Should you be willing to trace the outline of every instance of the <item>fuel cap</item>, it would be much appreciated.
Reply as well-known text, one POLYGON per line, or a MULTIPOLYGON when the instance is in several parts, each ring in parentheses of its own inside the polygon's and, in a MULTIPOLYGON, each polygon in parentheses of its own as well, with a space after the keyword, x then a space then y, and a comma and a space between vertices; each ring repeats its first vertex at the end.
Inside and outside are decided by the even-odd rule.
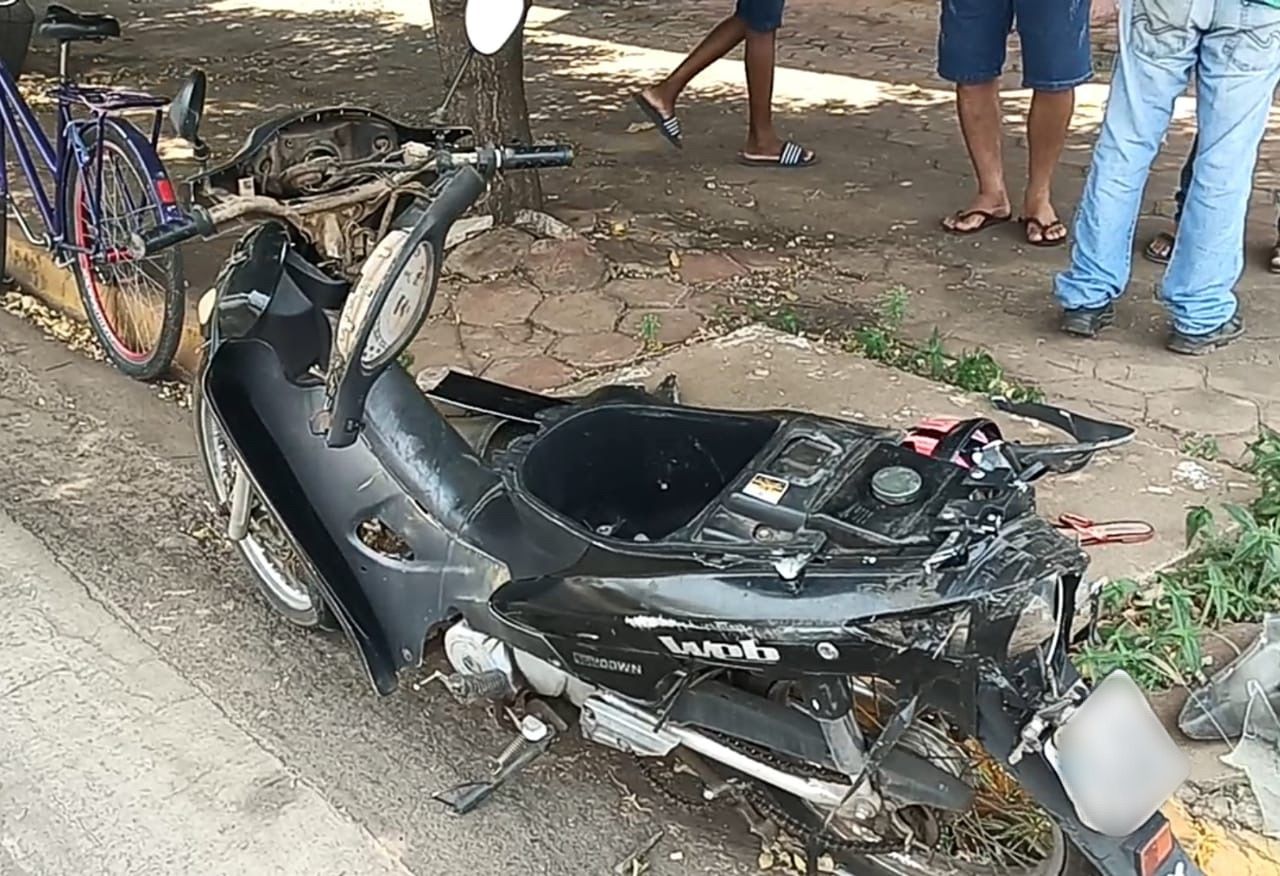
POLYGON ((873 476, 871 482, 872 493, 879 500, 890 505, 905 505, 911 503, 919 496, 922 486, 922 478, 914 469, 904 466, 892 466, 879 469, 873 476))

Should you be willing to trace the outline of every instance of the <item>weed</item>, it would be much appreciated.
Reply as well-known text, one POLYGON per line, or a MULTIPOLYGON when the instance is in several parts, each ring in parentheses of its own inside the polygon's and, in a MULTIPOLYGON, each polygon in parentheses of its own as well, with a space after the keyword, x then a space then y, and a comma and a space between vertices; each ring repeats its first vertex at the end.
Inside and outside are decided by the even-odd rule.
POLYGON ((640 321, 638 329, 639 336, 646 348, 653 349, 660 346, 659 335, 661 328, 661 319, 657 314, 649 313, 643 315, 640 321))
POLYGON ((1183 453, 1194 458, 1210 461, 1217 460, 1221 454, 1219 446, 1215 438, 1211 436, 1193 434, 1185 437, 1181 443, 1181 449, 1183 453))
POLYGON ((936 327, 923 348, 916 348, 900 339, 899 330, 905 317, 908 299, 906 290, 900 286, 888 291, 881 303, 876 322, 854 331, 845 341, 845 348, 887 365, 971 392, 992 395, 1004 395, 1018 401, 1036 401, 1044 397, 1037 388, 1007 379, 1003 367, 985 350, 965 351, 956 356, 948 351, 936 327))
POLYGON ((1115 669, 1125 669, 1143 686, 1154 689, 1195 681, 1203 675, 1204 659, 1201 644, 1205 632, 1227 623, 1256 620, 1280 603, 1280 434, 1267 429, 1250 447, 1248 468, 1257 479, 1261 494, 1248 506, 1225 504, 1220 512, 1199 505, 1188 510, 1186 518, 1187 545, 1196 549, 1192 556, 1177 568, 1158 575, 1150 588, 1140 588, 1132 582, 1115 582, 1104 589, 1096 640, 1082 650, 1081 661, 1085 672, 1096 679, 1115 669), (1219 526, 1219 512, 1230 519, 1231 527, 1219 526))

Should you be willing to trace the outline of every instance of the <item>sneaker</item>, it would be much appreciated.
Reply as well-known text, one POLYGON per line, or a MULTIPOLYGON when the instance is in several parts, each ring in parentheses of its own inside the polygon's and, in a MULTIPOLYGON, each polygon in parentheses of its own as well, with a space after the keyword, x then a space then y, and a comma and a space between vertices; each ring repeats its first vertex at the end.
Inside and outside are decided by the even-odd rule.
POLYGON ((1217 329, 1204 334, 1192 335, 1173 329, 1170 333, 1166 346, 1172 352, 1184 355, 1204 355, 1224 346, 1242 337, 1245 330, 1242 318, 1237 314, 1217 329))
POLYGON ((1092 338, 1096 337, 1101 330, 1114 322, 1115 312, 1113 304, 1109 303, 1100 307, 1094 308, 1081 308, 1062 311, 1060 327, 1063 332, 1077 337, 1092 338))

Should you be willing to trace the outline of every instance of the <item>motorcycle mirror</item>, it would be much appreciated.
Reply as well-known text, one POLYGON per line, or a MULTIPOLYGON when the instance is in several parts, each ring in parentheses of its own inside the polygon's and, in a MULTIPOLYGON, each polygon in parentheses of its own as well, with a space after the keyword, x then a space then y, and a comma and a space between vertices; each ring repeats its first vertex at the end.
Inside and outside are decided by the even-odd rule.
POLYGON ((201 70, 197 69, 192 71, 188 78, 171 102, 169 110, 169 121, 176 136, 192 144, 199 159, 205 148, 198 134, 203 113, 207 86, 206 74, 201 70))
POLYGON ((525 0, 468 0, 465 9, 465 28, 468 41, 475 52, 487 56, 497 54, 521 26, 525 13, 525 0))

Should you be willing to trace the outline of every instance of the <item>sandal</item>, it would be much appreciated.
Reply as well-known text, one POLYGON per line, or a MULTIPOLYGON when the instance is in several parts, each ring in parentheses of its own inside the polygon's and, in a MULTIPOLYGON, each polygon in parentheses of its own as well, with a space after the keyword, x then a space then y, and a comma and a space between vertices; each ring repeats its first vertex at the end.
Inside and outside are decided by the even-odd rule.
MULTIPOLYGON (((1150 240, 1142 252, 1143 257, 1149 261, 1158 264, 1165 265, 1169 263, 1175 242, 1175 235, 1169 232, 1159 232, 1150 240)), ((1273 259, 1273 270, 1275 270, 1275 260, 1273 259)))
POLYGON ((1032 217, 1028 217, 1020 220, 1024 227, 1025 238, 1028 245, 1039 247, 1057 247, 1064 244, 1068 236, 1065 224, 1058 219, 1046 224, 1032 217), (1049 232, 1061 229, 1063 233, 1061 237, 1049 238, 1049 232), (1033 240, 1030 233, 1033 228, 1038 229, 1040 236, 1040 240, 1033 240))
POLYGON ((664 116, 642 93, 638 92, 633 95, 633 101, 648 120, 654 124, 658 133, 673 146, 677 148, 682 148, 681 123, 676 115, 664 116))
POLYGON ((784 143, 780 152, 777 156, 757 156, 749 155, 744 152, 737 153, 738 162, 747 166, 762 167, 804 168, 812 166, 818 162, 818 157, 813 151, 807 150, 793 142, 789 141, 784 143))
POLYGON ((999 214, 979 209, 973 210, 961 210, 941 220, 942 228, 950 234, 961 236, 974 234, 996 225, 1011 221, 1012 213, 999 214), (958 227, 954 224, 949 225, 945 219, 949 218, 954 223, 964 222, 974 217, 981 217, 982 221, 978 225, 971 227, 958 227))
POLYGON ((1269 263, 1269 269, 1271 273, 1280 274, 1280 241, 1276 245, 1273 249, 1269 263))

